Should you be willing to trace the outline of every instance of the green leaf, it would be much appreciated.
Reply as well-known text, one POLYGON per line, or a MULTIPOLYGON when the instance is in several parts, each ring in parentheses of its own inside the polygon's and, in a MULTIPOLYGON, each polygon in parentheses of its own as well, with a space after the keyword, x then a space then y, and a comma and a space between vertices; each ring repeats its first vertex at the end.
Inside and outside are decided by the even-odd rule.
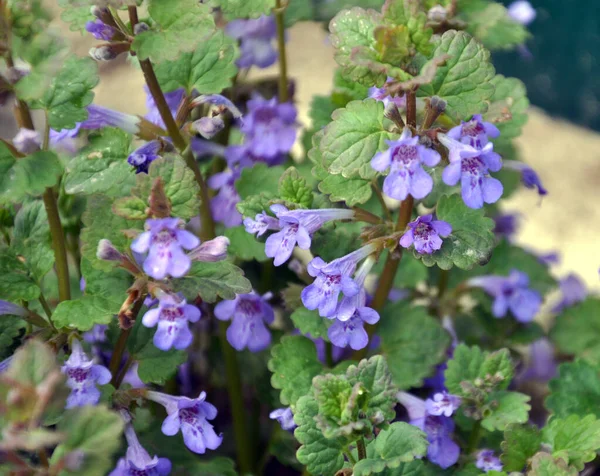
MULTIPOLYGON (((256 18, 262 15, 269 15, 274 5, 271 0, 211 0, 211 5, 220 8, 227 20, 239 18, 256 18)), ((292 0, 293 4, 296 0, 292 0)))
POLYGON ((331 223, 323 226, 313 237, 311 248, 313 254, 328 262, 345 255, 359 248, 362 244, 359 235, 359 227, 358 223, 331 223))
POLYGON ((509 15, 507 9, 499 3, 486 4, 485 8, 475 10, 465 15, 465 19, 468 26, 467 31, 483 43, 483 45, 491 50, 502 49, 506 50, 514 48, 515 46, 524 44, 530 35, 525 26, 512 19, 509 15))
POLYGON ((195 89, 201 94, 219 93, 231 85, 233 78, 238 71, 234 61, 239 57, 236 41, 221 30, 218 30, 203 40, 193 52, 182 54, 176 61, 165 61, 156 67, 155 72, 161 86, 166 93, 180 88, 185 88, 189 95, 195 89))
POLYGON ((600 418, 600 408, 597 403, 600 399, 600 380, 599 369, 586 361, 578 360, 574 362, 564 363, 559 366, 558 376, 549 382, 550 394, 545 401, 546 408, 559 418, 565 418, 570 415, 578 415, 582 417, 586 415, 593 414, 600 418))
POLYGON ((216 263, 208 262, 194 262, 186 276, 180 279, 174 280, 174 286, 177 291, 181 291, 191 302, 198 295, 205 301, 211 303, 216 301, 218 297, 231 300, 236 298, 236 294, 242 294, 249 293, 252 288, 251 283, 245 278, 242 270, 238 267, 228 262, 220 262, 216 263))
POLYGON ((285 169, 281 166, 276 166, 270 167, 264 163, 258 163, 252 167, 244 168, 239 179, 235 182, 235 187, 242 200, 246 199, 253 195, 258 191, 262 194, 266 194, 274 196, 278 196, 279 186, 279 180, 285 169))
POLYGON ((269 206, 277 201, 274 194, 261 192, 260 194, 247 196, 249 197, 240 201, 236 206, 239 212, 245 217, 249 217, 254 219, 257 214, 269 211, 269 206))
POLYGON ((448 361, 447 368, 445 372, 445 384, 449 392, 461 396, 466 396, 470 393, 464 388, 465 384, 475 387, 485 386, 490 388, 503 390, 507 388, 514 375, 514 369, 507 348, 492 353, 484 352, 477 346, 469 347, 461 343, 454 351, 453 358, 448 361))
POLYGON ((28 196, 39 196, 48 188, 56 185, 62 172, 62 167, 58 158, 54 152, 48 151, 39 151, 25 157, 17 159, 11 155, 6 145, 0 142, 0 204, 18 203, 25 201, 28 196))
POLYGON ((251 234, 246 231, 243 225, 225 229, 225 235, 230 241, 228 248, 228 254, 246 261, 255 260, 261 262, 267 260, 264 249, 265 249, 265 244, 259 241, 251 234))
POLYGON ((302 334, 307 335, 315 339, 322 338, 326 341, 329 341, 327 334, 327 330, 331 323, 331 321, 320 316, 319 315, 318 311, 311 311, 303 307, 299 307, 292 313, 290 317, 295 326, 302 334))
POLYGON ((444 238, 442 248, 431 254, 420 254, 413 250, 413 255, 422 260, 425 265, 430 266, 437 264, 441 269, 448 270, 454 265, 463 269, 469 269, 478 263, 486 263, 489 259, 495 244, 495 237, 493 232, 494 224, 493 220, 484 216, 483 209, 474 210, 466 206, 460 196, 456 195, 441 196, 436 209, 437 219, 448 222, 452 227, 451 236, 444 238))
POLYGON ((299 173, 295 167, 290 167, 280 176, 278 191, 280 198, 286 201, 298 204, 302 207, 308 208, 312 205, 313 197, 312 189, 308 186, 306 180, 299 173))
POLYGON ((8 301, 19 302, 19 300, 32 301, 38 298, 40 294, 40 288, 30 276, 27 266, 20 261, 14 251, 9 249, 0 249, 0 295, 3 299, 8 301))
POLYGON ((122 269, 114 268, 108 271, 104 271, 93 267, 91 263, 87 258, 83 257, 81 261, 81 273, 86 282, 85 295, 96 296, 103 298, 111 302, 116 306, 120 306, 124 301, 127 294, 127 289, 132 285, 132 279, 131 275, 122 269))
POLYGON ((520 80, 516 78, 507 78, 501 75, 497 75, 490 81, 496 89, 490 99, 491 103, 488 110, 484 116, 485 120, 495 122, 500 132, 500 137, 493 142, 503 141, 507 141, 521 135, 522 129, 526 123, 528 118, 527 111, 529 107, 529 101, 526 94, 526 89, 524 83, 520 80), (510 117, 507 119, 507 110, 510 117))
MULTIPOLYGON (((301 445, 296 454, 299 462, 305 465, 307 470, 314 475, 334 474, 344 465, 344 460, 343 451, 344 447, 342 439, 328 439, 324 437, 321 431, 317 426, 316 419, 318 412, 318 404, 314 397, 310 395, 305 395, 298 399, 295 407, 294 416, 294 420, 298 426, 295 431, 294 435, 301 445)), ((287 403, 282 400, 283 405, 287 403)))
POLYGON ((36 339, 29 339, 26 343, 15 352, 9 367, 6 371, 6 376, 11 379, 26 386, 37 387, 45 382, 48 376, 55 372, 59 369, 56 359, 56 355, 48 345, 36 339))
POLYGON ((80 298, 59 303, 52 316, 52 320, 56 327, 67 327, 74 328, 81 331, 88 331, 96 324, 109 324, 119 311, 120 304, 99 296, 84 295, 80 298))
POLYGON ((120 196, 124 192, 128 192, 135 181, 135 175, 134 168, 127 162, 131 141, 131 136, 120 129, 112 128, 104 128, 101 133, 90 138, 90 143, 79 152, 67 165, 64 180, 65 191, 69 194, 80 194, 89 195, 100 193, 112 196, 120 196))
MULTIPOLYGON (((312 122, 312 129, 317 131, 326 126, 331 120, 331 115, 339 106, 333 103, 331 96, 324 96, 314 95, 311 101, 309 111, 309 116, 312 122)), ((359 98, 359 99, 363 99, 366 95, 359 98)))
POLYGON ((82 255, 89 260, 93 267, 105 271, 109 271, 115 266, 114 262, 105 261, 98 259, 96 255, 97 251, 98 243, 101 239, 107 239, 111 241, 116 248, 124 252, 129 245, 129 240, 123 232, 123 230, 136 229, 141 231, 143 227, 143 223, 139 221, 125 219, 114 213, 111 207, 111 201, 107 196, 97 195, 89 198, 87 204, 87 208, 82 217, 84 227, 81 234, 82 246, 82 255))
POLYGON ((195 461, 192 467, 188 465, 186 468, 192 471, 196 474, 207 476, 239 476, 235 469, 235 462, 229 458, 219 456, 207 461, 195 461))
POLYGON ((400 301, 384 307, 378 333, 381 337, 383 353, 386 357, 395 385, 402 389, 420 386, 425 378, 432 375, 436 365, 445 360, 446 350, 450 342, 450 337, 446 330, 440 325, 439 320, 430 316, 424 307, 411 307, 409 303, 400 301))
MULTIPOLYGON (((336 107, 345 107, 347 103, 353 100, 364 100, 368 95, 368 87, 347 79, 342 73, 340 68, 336 68, 334 75, 334 82, 333 91, 331 96, 331 100, 336 107)), ((331 114, 330 114, 326 121, 329 122, 331 114)))
POLYGON ((85 26, 88 21, 94 21, 95 17, 91 13, 91 8, 89 3, 82 4, 80 1, 74 0, 58 0, 58 4, 63 10, 60 17, 64 22, 69 24, 69 29, 72 31, 79 31, 82 33, 86 33, 85 26))
POLYGON ((127 347, 132 357, 139 365, 137 370, 139 378, 145 383, 152 383, 160 385, 164 385, 176 372, 179 366, 188 360, 188 356, 186 351, 172 349, 168 351, 164 351, 157 348, 153 343, 153 339, 156 329, 143 327, 141 316, 139 316, 135 323, 127 343, 127 347))
POLYGON ((109 410, 103 406, 86 406, 68 410, 58 424, 57 430, 67 435, 67 439, 55 449, 50 460, 51 464, 56 464, 69 453, 76 451, 83 453, 82 464, 76 470, 70 471, 63 468, 63 474, 84 474, 92 476, 103 476, 114 465, 113 456, 121 445, 121 435, 123 431, 124 423, 118 413, 109 410))
POLYGON ((509 425, 504 432, 504 440, 501 445, 502 451, 501 459, 504 465, 503 469, 508 472, 517 471, 523 471, 528 464, 530 460, 540 448, 542 440, 540 432, 538 428, 532 425, 525 426, 513 425, 509 425))
MULTIPOLYGON (((427 435, 416 427, 404 422, 395 422, 386 429, 381 431, 373 442, 369 446, 373 448, 373 453, 366 459, 360 461, 354 466, 353 471, 355 476, 366 476, 372 474, 383 472, 386 468, 393 469, 398 468, 401 464, 410 462, 417 458, 425 456, 428 446, 427 435)), ((403 470, 399 474, 414 474, 403 470)), ((389 474, 398 474, 394 472, 389 474)), ((416 475, 421 473, 413 473, 416 475)))
POLYGON ((568 308, 556 318, 554 325, 550 333, 550 337, 560 351, 565 354, 574 355, 585 359, 595 364, 600 363, 600 299, 591 297, 583 302, 568 308))
POLYGON ((397 135, 386 130, 384 126, 383 103, 372 99, 361 101, 352 101, 344 108, 336 110, 333 115, 333 120, 323 131, 323 135, 320 141, 319 148, 322 158, 322 165, 332 174, 340 174, 344 177, 349 178, 359 176, 364 179, 373 179, 377 173, 370 165, 371 160, 376 153, 387 148, 385 141, 396 139, 397 135))
POLYGON ((149 7, 149 13, 156 24, 152 29, 136 35, 132 44, 132 50, 135 51, 140 60, 150 59, 154 63, 158 64, 168 60, 172 61, 180 57, 181 53, 191 53, 214 32, 215 24, 209 6, 192 0, 152 0, 149 7))
POLYGON ((528 420, 528 413, 531 407, 528 403, 530 400, 530 396, 517 392, 499 391, 491 394, 488 398, 487 407, 484 411, 484 417, 481 423, 483 428, 489 431, 499 430, 504 431, 508 425, 515 423, 526 423, 528 420))
POLYGON ((306 337, 298 336, 285 336, 271 349, 271 358, 268 363, 268 368, 273 374, 271 378, 271 385, 275 388, 281 390, 280 399, 282 404, 294 407, 299 398, 310 392, 313 377, 319 374, 324 366, 318 360, 314 343, 306 337))
POLYGON ((50 127, 55 130, 68 129, 73 129, 77 122, 84 122, 88 116, 86 106, 92 103, 94 95, 92 90, 98 83, 99 79, 96 62, 90 58, 79 58, 75 56, 70 56, 54 76, 47 89, 41 92, 35 75, 27 76, 17 83, 17 95, 28 103, 31 109, 44 109, 47 113, 50 127))
POLYGON ((551 455, 545 452, 539 452, 532 459, 531 470, 526 474, 529 476, 576 476, 580 473, 575 468, 569 467, 565 461, 560 458, 555 458, 551 455))
POLYGON ((450 57, 443 66, 438 67, 433 82, 420 87, 418 96, 431 96, 436 95, 447 101, 447 107, 445 113, 456 120, 461 119, 485 111, 485 101, 489 100, 494 93, 494 86, 490 81, 494 76, 495 70, 489 59, 491 54, 480 43, 465 32, 450 30, 443 34, 433 54, 433 59, 448 53, 450 57))
POLYGON ((4 315, 0 319, 0 359, 3 360, 11 356, 16 348, 20 343, 14 340, 21 335, 22 331, 26 326, 26 322, 16 316, 4 315))
POLYGON ((13 234, 13 239, 11 245, 17 255, 22 257, 27 268, 38 282, 51 270, 54 263, 54 253, 51 246, 51 241, 50 232, 47 215, 44 205, 41 201, 33 201, 26 204, 20 209, 15 218, 13 234))
POLYGON ((199 186, 192 171, 180 156, 174 155, 169 155, 152 161, 148 174, 137 174, 135 187, 131 190, 132 196, 118 199, 114 205, 114 211, 130 218, 138 216, 142 219, 141 201, 147 204, 146 208, 148 208, 153 183, 160 178, 163 184, 165 193, 170 202, 172 215, 187 220, 198 214, 200 203, 198 196, 199 192, 199 186))
POLYGON ((600 420, 597 420, 595 416, 589 415, 582 417, 575 415, 571 415, 563 419, 552 418, 542 431, 543 441, 551 446, 553 456, 562 459, 579 470, 583 470, 585 463, 596 459, 596 453, 600 448, 600 420))
POLYGON ((313 170, 313 174, 321 180, 318 186, 319 190, 323 193, 329 195, 329 198, 332 202, 343 201, 350 207, 365 203, 371 198, 372 192, 371 182, 358 177, 346 178, 342 175, 333 175, 328 173, 321 165, 316 165, 313 170))
POLYGON ((351 365, 346 371, 346 376, 351 385, 361 384, 361 388, 367 393, 366 405, 363 409, 364 414, 377 426, 382 423, 386 423, 395 418, 395 408, 397 404, 396 394, 398 390, 392 383, 392 376, 384 357, 379 354, 368 359, 363 359, 356 365, 351 365))

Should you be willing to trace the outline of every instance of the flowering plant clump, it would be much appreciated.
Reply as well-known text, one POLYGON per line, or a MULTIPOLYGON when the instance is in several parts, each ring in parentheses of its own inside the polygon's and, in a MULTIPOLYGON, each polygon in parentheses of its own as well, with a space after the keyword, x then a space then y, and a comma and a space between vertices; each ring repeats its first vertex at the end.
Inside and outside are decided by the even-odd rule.
POLYGON ((14 135, 0 137, 0 466, 6 474, 41 475, 384 475, 594 475, 600 466, 600 302, 575 274, 557 280, 549 268, 555 260, 516 245, 512 237, 525 213, 504 215, 498 203, 522 186, 542 196, 553 192, 543 186, 544 173, 524 164, 514 143, 527 119, 528 100, 522 82, 495 73, 489 50, 524 48, 536 10, 524 0, 507 7, 490 0, 58 0, 63 20, 95 42, 89 57, 75 57, 51 27, 45 1, 0 0, 0 103, 15 114, 14 135), (300 122, 286 56, 287 29, 299 20, 329 21, 330 42, 337 65, 332 92, 315 97, 310 107, 311 127, 300 122), (98 63, 128 56, 118 70, 144 76, 148 110, 129 114, 94 103, 98 63), (253 75, 248 71, 276 65, 277 78, 253 75))

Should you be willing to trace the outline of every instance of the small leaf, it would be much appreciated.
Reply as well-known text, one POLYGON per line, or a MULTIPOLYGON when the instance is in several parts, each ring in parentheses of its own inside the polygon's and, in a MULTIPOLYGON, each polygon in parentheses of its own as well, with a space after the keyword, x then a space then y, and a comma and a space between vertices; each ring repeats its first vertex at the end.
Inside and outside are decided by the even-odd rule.
MULTIPOLYGON (((294 435, 301 445, 296 454, 299 462, 305 465, 307 470, 314 475, 331 475, 343 467, 344 461, 343 451, 344 447, 343 442, 339 439, 328 439, 324 437, 321 431, 317 426, 316 419, 318 412, 318 404, 314 397, 310 395, 305 395, 298 399, 294 414, 294 420, 298 426, 295 431, 294 435)), ((283 400, 282 403, 286 404, 283 400)))
POLYGON ((421 86, 417 94, 421 96, 439 96, 447 102, 446 114, 456 119, 465 118, 484 111, 486 101, 491 98, 494 93, 494 86, 490 81, 496 72, 489 59, 491 54, 480 43, 465 32, 451 30, 444 33, 439 41, 433 54, 433 58, 448 54, 449 58, 443 66, 438 67, 435 77, 431 84, 421 86))
POLYGON ((546 408, 559 418, 565 418, 571 415, 578 415, 582 417, 586 415, 593 414, 600 418, 600 408, 597 403, 600 399, 600 377, 599 368, 581 359, 574 362, 563 363, 559 367, 558 376, 549 382, 550 394, 545 401, 546 408))
POLYGON ((69 29, 72 31, 80 31, 81 33, 85 33, 85 26, 88 21, 92 21, 96 18, 91 13, 91 9, 89 3, 84 3, 82 6, 81 2, 70 0, 58 0, 58 4, 62 9, 61 18, 64 22, 69 24, 69 29))
POLYGON ((268 259, 265 253, 265 244, 259 241, 251 234, 246 231, 244 226, 235 226, 237 227, 226 228, 224 235, 231 241, 227 249, 230 256, 234 256, 246 261, 255 260, 260 262, 265 261, 268 259))
POLYGON ((276 166, 270 167, 266 164, 262 163, 258 163, 252 167, 243 168, 240 178, 235 182, 235 187, 242 200, 244 200, 254 195, 258 192, 269 195, 278 196, 278 186, 279 180, 284 171, 283 166, 276 166))
POLYGON ((494 94, 490 98, 491 103, 488 110, 484 116, 485 120, 495 122, 500 132, 500 137, 493 142, 503 141, 507 141, 521 135, 522 129, 526 123, 528 118, 527 111, 529 107, 529 102, 527 98, 525 85, 522 81, 516 78, 507 78, 501 75, 496 75, 491 81, 495 88, 494 94))
POLYGON ((450 337, 446 330, 440 325, 439 320, 430 317, 424 307, 411 307, 408 303, 400 301, 386 307, 382 313, 382 317, 378 333, 381 337, 383 351, 386 357, 395 385, 402 389, 420 386, 425 378, 432 375, 436 365, 442 362, 445 358, 447 348, 450 342, 450 337))
POLYGON ((579 470, 583 470, 585 463, 589 462, 595 459, 596 453, 600 448, 600 421, 593 415, 589 415, 582 417, 575 415, 571 415, 565 419, 552 418, 542 431, 543 441, 551 446, 553 456, 562 459, 579 470))
POLYGON ((131 143, 131 136, 123 131, 113 128, 104 128, 100 134, 90 138, 90 143, 79 152, 67 165, 64 181, 65 191, 70 194, 78 194, 91 195, 97 193, 101 193, 111 196, 121 196, 123 192, 127 193, 135 181, 134 168, 126 161, 131 143))
POLYGON ((29 271, 23 262, 19 260, 14 251, 9 249, 0 249, 0 296, 4 299, 9 301, 18 302, 21 300, 28 301, 32 301, 38 298, 40 294, 40 288, 30 276, 29 271))
POLYGON ((24 385, 35 387, 43 383, 49 375, 58 369, 58 365, 56 360, 56 356, 48 345, 36 339, 30 339, 21 347, 15 353, 9 367, 6 372, 6 376, 24 385))
POLYGON ((274 4, 269 0, 211 0, 210 4, 216 7, 219 7, 227 19, 229 20, 237 18, 256 18, 262 15, 269 15, 274 4))
POLYGON ((508 425, 515 423, 526 423, 528 420, 528 413, 531 407, 528 403, 531 400, 529 396, 518 392, 498 391, 489 395, 487 404, 491 413, 484 412, 484 417, 481 423, 483 427, 489 431, 499 430, 504 431, 508 425))
POLYGON ((313 201, 313 196, 312 189, 307 185, 306 180, 300 175, 295 167, 290 167, 282 175, 279 180, 278 192, 281 199, 290 202, 295 203, 305 208, 310 208, 313 201))
POLYGON ((25 321, 15 316, 7 315, 3 315, 0 319, 0 360, 3 360, 11 356, 14 352, 15 348, 20 345, 20 339, 18 342, 16 338, 21 336, 26 325, 25 321))
POLYGON ((303 307, 299 307, 292 313, 290 317, 296 328, 304 335, 308 335, 313 339, 322 338, 326 341, 329 341, 327 334, 328 327, 331 325, 331 321, 320 316, 318 311, 311 311, 303 307))
POLYGON ((57 306, 52 316, 52 320, 56 327, 70 327, 82 331, 88 331, 96 324, 109 324, 119 311, 120 304, 99 296, 85 295, 81 298, 62 302, 57 306))
POLYGON ((149 218, 149 204, 141 198, 137 197, 123 197, 118 199, 113 203, 112 210, 118 216, 128 220, 144 220, 149 218))
POLYGON ((523 45, 530 36, 526 27, 511 17, 505 7, 499 3, 491 3, 482 8, 478 8, 471 11, 464 15, 465 21, 468 26, 467 31, 478 39, 487 48, 491 50, 502 49, 504 50, 511 49, 519 45, 523 45))
POLYGON ((504 432, 504 440, 501 445, 502 451, 501 459, 504 466, 504 470, 508 472, 515 471, 523 471, 528 464, 530 460, 540 448, 542 439, 539 430, 534 426, 529 426, 509 425, 504 432))
POLYGON ((83 257, 81 261, 81 273, 86 282, 85 295, 96 296, 103 298, 113 303, 117 310, 123 302, 127 294, 127 289, 132 285, 132 279, 131 275, 122 269, 114 268, 108 271, 105 271, 94 268, 88 259, 83 257))
POLYGON ((441 269, 448 270, 454 265, 462 269, 469 269, 479 263, 486 263, 489 259, 495 244, 495 237, 493 231, 494 223, 492 219, 485 217, 482 209, 475 210, 465 206, 462 198, 457 195, 441 197, 436 208, 437 219, 447 222, 453 227, 451 235, 443 239, 442 248, 431 254, 420 254, 414 250, 414 256, 421 259, 425 265, 430 266, 437 264, 441 269))
POLYGON ((371 180, 378 174, 371 166, 370 162, 376 153, 387 148, 385 141, 396 139, 398 135, 387 131, 384 127, 383 103, 372 99, 361 101, 352 101, 344 108, 336 110, 333 115, 333 121, 323 130, 323 134, 319 144, 319 149, 322 156, 322 165, 332 174, 340 174, 346 178, 351 178, 357 175, 364 179, 371 180))
POLYGON ((350 178, 346 178, 342 175, 333 175, 328 173, 327 170, 317 164, 313 170, 313 174, 321 180, 318 186, 319 190, 323 193, 329 195, 329 198, 332 202, 343 201, 350 207, 365 203, 372 197, 372 187, 370 181, 358 177, 350 178))
POLYGON ((30 196, 39 196, 48 188, 56 185, 62 172, 62 167, 58 158, 54 152, 48 151, 38 151, 31 155, 17 159, 11 155, 6 145, 0 142, 0 204, 18 203, 24 201, 30 196))
POLYGON ((236 206, 238 210, 245 218, 248 217, 254 219, 257 214, 269 211, 269 206, 277 201, 274 194, 261 192, 260 194, 247 196, 249 197, 240 201, 236 206))
POLYGON ((527 476, 576 476, 580 473, 575 468, 569 467, 563 459, 559 458, 555 458, 551 455, 545 452, 539 452, 532 458, 531 470, 527 472, 527 476))
POLYGON ((282 404, 294 407, 298 399, 310 392, 313 377, 319 374, 324 366, 318 360, 314 343, 305 337, 299 336, 286 336, 272 348, 268 368, 273 374, 271 378, 271 385, 275 388, 281 390, 280 399, 282 404))
POLYGON ((194 262, 188 274, 182 278, 175 280, 173 284, 176 290, 182 292, 190 301, 194 299, 199 295, 204 301, 211 303, 216 301, 218 297, 231 300, 235 298, 237 294, 242 294, 249 293, 252 288, 251 283, 245 278, 242 270, 238 267, 228 262, 223 261, 218 263, 206 262, 194 262))

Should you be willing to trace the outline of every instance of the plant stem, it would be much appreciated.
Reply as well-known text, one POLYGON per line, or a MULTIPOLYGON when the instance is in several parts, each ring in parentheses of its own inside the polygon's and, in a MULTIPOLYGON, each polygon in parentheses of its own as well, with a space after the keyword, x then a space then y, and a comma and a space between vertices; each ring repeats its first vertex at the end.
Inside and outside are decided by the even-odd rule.
POLYGON ((481 420, 476 420, 470 434, 469 439, 468 445, 467 454, 471 454, 477 449, 481 436, 481 420))
MULTIPOLYGON (((149 60, 140 60, 140 65, 147 85, 156 105, 158 111, 175 146, 180 152, 186 162, 187 166, 191 169, 200 188, 201 202, 200 209, 201 227, 200 238, 204 241, 209 240, 215 237, 215 227, 210 208, 210 202, 207 185, 190 148, 180 131, 170 110, 155 74, 152 64, 149 60)), ((133 29, 137 21, 137 11, 136 7, 128 7, 131 25, 133 29)))
POLYGON ((346 449, 344 452, 344 453, 348 460, 353 466, 355 465, 357 461, 356 460, 352 454, 350 450, 346 449))
POLYGON ((366 451, 365 442, 363 437, 360 437, 357 441, 357 447, 358 457, 359 461, 365 459, 366 459, 366 451))
POLYGON ((285 26, 284 22, 285 8, 282 4, 282 0, 276 0, 275 17, 277 32, 277 37, 279 60, 279 73, 278 84, 279 102, 282 103, 287 102, 289 98, 288 93, 287 64, 285 41, 285 26))
POLYGON ((253 469, 252 448, 250 440, 247 437, 248 433, 241 381, 236 352, 230 345, 227 340, 226 333, 228 326, 227 322, 219 321, 219 336, 221 348, 225 363, 228 390, 234 429, 235 446, 237 450, 237 460, 240 474, 252 473, 253 469))
POLYGON ((52 316, 52 312, 51 309, 48 304, 43 293, 41 291, 40 293, 39 300, 41 305, 45 312, 49 320, 50 320, 52 316))
POLYGON ((413 129, 413 132, 416 128, 416 120, 417 116, 416 105, 416 93, 413 91, 409 91, 405 94, 407 95, 406 108, 406 119, 407 125, 413 129))
MULTIPOLYGON (((133 327, 126 329, 121 329, 121 331, 111 357, 109 365, 109 369, 112 375, 111 384, 117 389, 123 379, 119 379, 119 367, 126 347, 127 341, 133 327)), ((132 316, 131 320, 135 321, 143 305, 146 294, 142 294, 134 304, 132 310, 132 316)))
POLYGON ((122 368, 122 369, 114 383, 114 388, 117 389, 119 388, 124 378, 134 361, 130 354, 122 368))
POLYGON ((334 366, 333 351, 333 346, 331 342, 325 342, 325 349, 326 363, 327 367, 331 368, 334 366))

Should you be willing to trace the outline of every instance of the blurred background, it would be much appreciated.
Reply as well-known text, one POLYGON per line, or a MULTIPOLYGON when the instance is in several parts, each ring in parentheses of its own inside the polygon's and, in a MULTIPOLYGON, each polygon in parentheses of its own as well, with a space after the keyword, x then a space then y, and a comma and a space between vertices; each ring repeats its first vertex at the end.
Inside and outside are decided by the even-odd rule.
MULTIPOLYGON (((600 289, 600 209, 596 206, 600 196, 600 133, 600 88, 600 1, 531 0, 538 18, 528 27, 534 36, 526 43, 527 50, 493 54, 498 73, 519 78, 525 82, 532 105, 528 123, 517 142, 523 157, 539 174, 549 193, 541 200, 534 191, 523 188, 504 203, 505 212, 518 212, 521 217, 517 243, 543 253, 557 251, 562 261, 553 268, 557 276, 576 271, 592 289, 600 289)), ((327 94, 331 88, 335 64, 324 23, 299 22, 288 31, 288 58, 289 72, 296 85, 296 99, 300 121, 309 127, 308 108, 314 94, 327 94)), ((143 115, 146 111, 142 73, 124 60, 122 55, 114 61, 100 64, 101 80, 96 90, 95 103, 130 113, 143 115)), ((70 39, 73 50, 80 55, 87 55, 89 48, 96 43, 92 36, 71 32, 59 18, 60 12, 54 0, 48 0, 48 4, 56 13, 55 26, 70 39)), ((10 136, 13 126, 10 111, 2 111, 0 119, 4 133, 10 136)), ((251 71, 250 78, 277 74, 276 65, 268 69, 251 71)))

